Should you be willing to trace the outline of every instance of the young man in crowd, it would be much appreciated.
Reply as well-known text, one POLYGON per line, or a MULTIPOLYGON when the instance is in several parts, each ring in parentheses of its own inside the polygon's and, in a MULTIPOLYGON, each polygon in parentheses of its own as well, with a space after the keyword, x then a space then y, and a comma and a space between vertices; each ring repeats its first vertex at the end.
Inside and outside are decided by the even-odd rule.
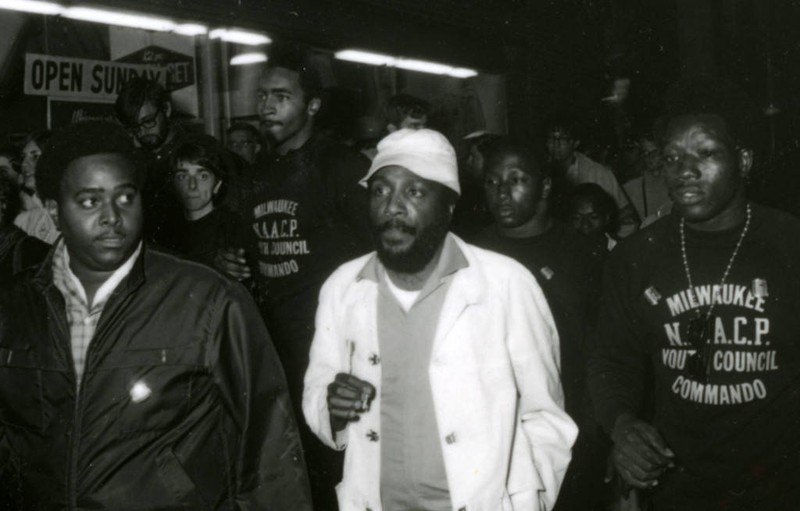
POLYGON ((238 122, 233 124, 226 132, 227 138, 227 146, 230 151, 242 158, 246 165, 251 165, 255 163, 258 154, 261 150, 262 146, 261 141, 261 135, 256 127, 251 124, 242 122, 238 122))
POLYGON ((640 175, 624 184, 623 188, 637 212, 639 218, 642 222, 642 227, 651 223, 660 216, 669 211, 671 204, 662 172, 662 164, 661 153, 652 135, 642 135, 637 142, 640 155, 640 175))
POLYGON ((346 449, 344 477, 339 488, 340 511, 371 509, 408 509, 434 511, 465 509, 479 511, 551 509, 559 490, 576 433, 575 425, 564 411, 559 371, 558 335, 543 293, 530 273, 512 259, 468 245, 447 232, 459 189, 455 150, 441 134, 430 130, 399 130, 380 141, 376 157, 363 181, 369 189, 369 217, 378 250, 341 266, 327 281, 322 291, 303 404, 306 419, 316 433, 331 449, 346 449))
POLYGON ((661 139, 665 178, 674 206, 673 212, 618 246, 608 257, 595 351, 589 370, 590 385, 600 421, 614 440, 613 460, 620 477, 633 487, 647 490, 655 511, 744 510, 797 510, 800 469, 800 394, 796 383, 800 380, 800 220, 747 201, 746 181, 753 164, 759 113, 739 89, 714 78, 697 78, 680 83, 666 99, 667 122, 661 139), (654 389, 654 407, 645 407, 647 388, 654 389))
POLYGON ((228 153, 215 138, 207 135, 190 135, 176 149, 172 157, 172 168, 170 173, 173 189, 183 209, 182 214, 166 220, 164 227, 160 232, 157 241, 160 246, 170 249, 190 260, 213 266, 218 247, 227 246, 230 236, 229 230, 237 221, 230 211, 220 206, 225 186, 235 167, 234 156, 228 153))
POLYGON ((561 354, 561 378, 564 390, 566 410, 579 427, 580 431, 556 509, 561 510, 589 511, 601 502, 606 453, 598 426, 592 415, 588 401, 585 369, 587 348, 585 342, 587 331, 593 324, 592 313, 597 296, 602 258, 594 253, 592 244, 569 227, 551 216, 549 209, 550 179, 541 157, 521 144, 505 138, 494 141, 486 155, 484 177, 485 199, 495 223, 478 235, 475 244, 511 257, 521 263, 535 276, 543 291, 553 315, 559 335, 561 354))
POLYGON ((487 208, 484 187, 484 178, 485 156, 492 144, 500 136, 484 131, 477 131, 464 137, 466 152, 464 159, 459 163, 459 180, 461 188, 461 195, 455 209, 451 228, 452 232, 468 242, 473 242, 476 235, 492 223, 492 217, 487 208))
POLYGON ((617 212, 614 200, 599 186, 593 183, 584 183, 572 188, 566 199, 566 216, 572 228, 590 240, 597 250, 603 252, 612 250, 616 246, 617 240, 610 234, 616 232, 617 218, 617 212))
MULTIPOLYGON (((258 86, 258 107, 262 128, 272 150, 230 187, 228 202, 243 220, 238 246, 220 252, 217 262, 218 267, 238 279, 254 277, 257 297, 286 371, 293 402, 300 413, 303 381, 313 334, 318 293, 323 282, 340 263, 367 251, 370 244, 368 225, 363 216, 366 205, 366 192, 357 182, 365 174, 368 162, 348 148, 327 142, 315 136, 314 119, 320 108, 322 87, 319 76, 303 52, 292 48, 275 48, 258 86)), ((308 429, 302 429, 312 484, 319 510, 335 505, 334 487, 341 469, 341 458, 321 444, 308 429)))
MULTIPOLYGON (((558 115, 549 120, 546 130, 546 145, 549 161, 559 175, 553 177, 569 187, 573 187, 583 183, 595 183, 606 191, 615 201, 618 211, 618 235, 624 237, 635 231, 638 224, 636 212, 618 182, 613 172, 608 168, 594 161, 584 154, 578 151, 581 142, 576 121, 567 115, 558 115)), ((564 190, 566 196, 569 190, 564 190)))
POLYGON ((427 126, 430 107, 427 101, 409 94, 402 93, 394 96, 389 99, 386 106, 386 130, 390 133, 402 129, 422 129, 427 126))
POLYGON ((129 132, 136 146, 147 159, 147 173, 145 185, 142 193, 145 215, 145 239, 152 242, 157 239, 166 219, 180 214, 181 208, 173 193, 169 179, 172 154, 184 135, 183 129, 176 123, 171 122, 172 106, 169 94, 161 84, 154 80, 136 77, 124 84, 115 102, 115 112, 118 119, 129 132))
POLYGON ((40 268, 19 274, 10 284, 0 287, 0 418, 0 491, 4 503, 14 509, 103 509, 126 510, 235 508, 240 509, 312 509, 300 444, 283 373, 255 304, 244 288, 209 269, 149 249, 142 243, 142 204, 140 194, 145 170, 126 131, 107 120, 73 124, 47 142, 37 169, 38 188, 63 236, 40 268))

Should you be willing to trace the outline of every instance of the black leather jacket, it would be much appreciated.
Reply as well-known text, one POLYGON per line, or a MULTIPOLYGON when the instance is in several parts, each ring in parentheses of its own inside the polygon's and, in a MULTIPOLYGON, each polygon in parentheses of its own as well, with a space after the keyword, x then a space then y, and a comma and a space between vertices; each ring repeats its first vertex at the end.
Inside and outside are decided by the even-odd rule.
POLYGON ((243 287, 204 267, 145 248, 130 273, 114 291, 103 312, 87 354, 84 377, 78 389, 72 358, 64 298, 52 282, 51 255, 36 272, 22 273, 0 290, 0 509, 48 509, 171 510, 176 509, 311 510, 310 495, 296 425, 289 402, 284 375, 267 332, 254 303, 243 287), (143 389, 142 383, 151 393, 145 398, 131 388, 143 389))

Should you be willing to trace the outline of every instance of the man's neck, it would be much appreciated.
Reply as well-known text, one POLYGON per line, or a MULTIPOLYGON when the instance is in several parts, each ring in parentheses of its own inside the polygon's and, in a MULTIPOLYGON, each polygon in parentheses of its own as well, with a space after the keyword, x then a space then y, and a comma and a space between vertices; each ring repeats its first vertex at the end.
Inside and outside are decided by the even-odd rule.
POLYGON ((86 296, 87 304, 90 308, 93 306, 96 293, 102 286, 113 274, 116 270, 105 272, 84 272, 76 269, 71 260, 70 265, 71 270, 83 287, 86 296))
POLYGON ((418 291, 422 289, 434 271, 438 264, 443 250, 444 243, 441 243, 435 254, 421 271, 413 273, 409 273, 399 272, 386 268, 387 274, 394 284, 399 288, 406 291, 418 291))
POLYGON ((278 144, 274 147, 273 152, 280 156, 285 156, 288 152, 302 148, 312 136, 314 131, 312 122, 307 122, 303 128, 291 137, 278 144))
POLYGON ((213 203, 210 203, 199 210, 184 210, 184 216, 186 220, 191 221, 196 221, 210 214, 214 209, 213 203))
POLYGON ((550 216, 546 214, 541 215, 537 215, 527 222, 526 223, 516 227, 506 228, 498 226, 498 230, 502 236, 510 238, 527 238, 536 237, 545 234, 552 226, 552 220, 550 216))

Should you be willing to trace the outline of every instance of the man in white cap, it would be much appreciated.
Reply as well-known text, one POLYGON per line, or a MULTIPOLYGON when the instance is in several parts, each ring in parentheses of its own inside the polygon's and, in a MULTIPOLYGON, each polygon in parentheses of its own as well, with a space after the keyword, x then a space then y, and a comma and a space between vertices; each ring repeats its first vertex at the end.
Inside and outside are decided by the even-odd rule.
POLYGON ((369 214, 377 251, 342 265, 322 287, 303 399, 303 411, 312 430, 330 447, 345 451, 344 479, 338 488, 340 511, 361 510, 491 511, 552 509, 568 463, 577 429, 563 409, 563 395, 559 374, 559 343, 551 312, 533 276, 514 260, 467 244, 447 231, 460 190, 455 152, 444 136, 432 130, 405 130, 390 134, 378 144, 378 152, 363 182, 370 192, 369 214))

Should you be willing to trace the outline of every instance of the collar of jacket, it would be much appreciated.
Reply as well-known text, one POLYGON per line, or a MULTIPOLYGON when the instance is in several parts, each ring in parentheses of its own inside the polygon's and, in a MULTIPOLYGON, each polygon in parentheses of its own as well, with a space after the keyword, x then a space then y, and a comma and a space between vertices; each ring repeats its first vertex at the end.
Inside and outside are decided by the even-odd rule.
MULTIPOLYGON (((126 295, 139 287, 145 280, 145 260, 147 249, 147 243, 143 243, 142 249, 131 270, 127 277, 122 280, 112 294, 110 300, 115 296, 122 295, 126 295)), ((55 289, 53 277, 52 265, 56 247, 61 238, 59 238, 53 245, 45 259, 38 268, 35 273, 32 280, 35 286, 43 293, 51 288, 55 289)))

